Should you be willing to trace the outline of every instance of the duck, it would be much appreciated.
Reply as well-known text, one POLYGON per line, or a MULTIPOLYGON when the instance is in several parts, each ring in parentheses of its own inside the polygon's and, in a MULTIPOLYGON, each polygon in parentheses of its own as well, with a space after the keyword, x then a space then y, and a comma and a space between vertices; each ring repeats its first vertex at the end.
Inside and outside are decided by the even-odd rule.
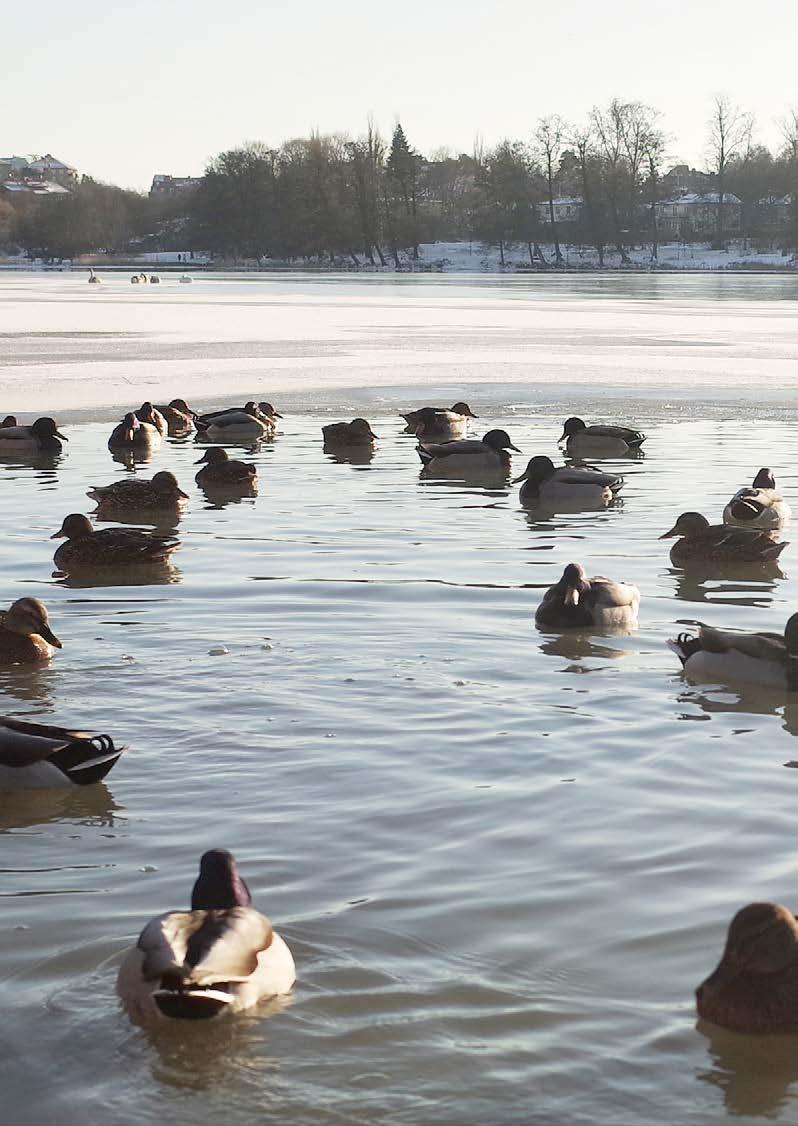
POLYGON ((83 787, 98 782, 106 776, 126 750, 126 746, 117 747, 111 737, 105 734, 93 735, 88 732, 18 720, 8 717, 0 717, 0 790, 5 792, 31 789, 83 787))
POLYGON ((128 450, 151 451, 161 445, 161 435, 155 426, 147 422, 141 422, 134 412, 128 412, 123 419, 114 429, 108 441, 108 449, 113 450, 128 450))
POLYGON ((149 280, 150 284, 160 284, 161 278, 157 275, 150 275, 149 280))
POLYGON ((578 563, 568 563, 559 581, 547 590, 534 616, 538 628, 568 628, 629 629, 637 625, 640 593, 637 587, 600 576, 588 577, 583 566, 578 563))
POLYGON ((181 437, 191 432, 194 428, 195 413, 182 398, 175 398, 170 401, 168 405, 156 405, 154 409, 162 415, 166 422, 169 437, 181 437))
POLYGON ((230 459, 226 450, 222 447, 211 447, 195 464, 204 466, 195 476, 196 483, 202 488, 219 487, 251 487, 256 485, 257 471, 255 465, 230 459))
POLYGON ((290 993, 296 978, 294 959, 285 941, 272 927, 271 921, 252 907, 252 896, 232 854, 225 849, 211 849, 201 856, 199 874, 192 891, 190 910, 169 911, 152 919, 142 931, 135 946, 126 955, 117 974, 117 992, 133 1021, 184 1019, 212 1019, 249 1010, 263 1000, 290 993))
POLYGON ((50 417, 40 417, 30 426, 4 425, 0 430, 0 453, 59 452, 63 449, 62 442, 69 440, 59 431, 54 419, 50 417))
POLYGON ((720 630, 701 624, 697 637, 684 632, 668 642, 668 646, 679 658, 686 674, 699 681, 742 682, 792 691, 798 690, 798 614, 793 614, 787 621, 783 634, 772 632, 757 632, 747 633, 720 630))
POLYGON ((545 456, 539 455, 531 458, 524 473, 514 479, 513 484, 523 482, 519 495, 522 504, 532 505, 560 500, 581 501, 585 503, 608 504, 615 498, 625 483, 623 476, 604 472, 587 465, 555 467, 551 459, 545 456))
POLYGON ((88 282, 90 284, 101 284, 101 278, 97 276, 94 272, 93 268, 90 268, 88 282))
POLYGON ((716 968, 696 989, 696 1006, 699 1017, 735 1032, 760 1035, 798 1033, 798 922, 793 912, 783 905, 773 902, 752 902, 737 911, 730 923, 722 956, 716 968))
POLYGON ((6 415, 0 423, 0 429, 5 428, 13 427, 17 427, 18 423, 16 416, 12 415, 6 415))
POLYGON ((487 474, 492 475, 500 474, 505 477, 510 473, 511 459, 508 450, 521 452, 512 442, 505 430, 495 429, 486 433, 482 439, 462 439, 436 444, 420 444, 415 448, 423 465, 423 471, 429 475, 437 475, 451 477, 464 477, 487 474))
POLYGON ((95 486, 87 491, 87 496, 96 501, 98 512, 104 509, 163 509, 171 511, 185 507, 188 495, 181 490, 174 475, 168 471, 160 471, 149 480, 130 478, 114 482, 106 486, 95 486))
POLYGON ((139 284, 141 279, 140 280, 140 275, 136 274, 132 276, 131 276, 130 280, 131 284, 139 284))
POLYGON ((15 601, 6 611, 0 612, 0 664, 32 663, 51 659, 55 649, 62 649, 62 644, 50 628, 48 612, 43 602, 33 597, 25 597, 15 601))
POLYGON ((166 420, 162 413, 149 401, 145 401, 139 409, 135 412, 136 416, 140 422, 154 426, 162 438, 168 435, 168 425, 166 420))
POLYGON ((364 446, 373 446, 378 437, 372 430, 368 421, 362 418, 356 418, 349 422, 332 423, 322 427, 323 441, 325 448, 364 446))
POLYGON ((179 546, 179 542, 172 537, 158 535, 131 528, 116 528, 95 530, 89 518, 82 514, 73 513, 65 517, 60 530, 52 535, 51 539, 65 538, 66 542, 57 549, 54 555, 54 562, 59 569, 67 573, 74 568, 88 568, 119 567, 163 563, 179 546))
POLYGON ((284 416, 279 412, 275 408, 269 401, 260 401, 257 405, 260 413, 264 418, 268 420, 282 419, 284 416))
POLYGON ((754 478, 752 486, 740 489, 731 499, 725 507, 723 513, 723 523, 734 526, 758 528, 765 530, 779 530, 789 523, 791 515, 790 507, 776 488, 775 478, 769 468, 761 468, 754 478))
POLYGON ((671 529, 658 538, 663 539, 679 537, 670 552, 670 559, 676 566, 693 561, 736 562, 768 562, 776 559, 789 543, 776 541, 769 532, 750 528, 734 527, 728 524, 710 525, 706 517, 697 512, 686 512, 681 514, 671 529))
POLYGON ((423 407, 402 415, 406 422, 406 432, 414 434, 423 442, 427 440, 435 442, 463 439, 467 436, 468 419, 478 417, 465 402, 457 402, 451 408, 423 407))
POLYGON ((182 274, 179 279, 180 284, 191 284, 194 280, 188 275, 182 274))
POLYGON ((261 414, 254 401, 248 401, 243 408, 232 408, 199 417, 196 421, 196 427, 200 435, 214 441, 232 441, 241 440, 252 442, 273 435, 276 425, 273 419, 261 414))
POLYGON ((566 455, 570 457, 579 457, 621 456, 640 449, 647 436, 641 431, 628 427, 612 425, 588 425, 579 417, 570 417, 564 423, 563 432, 558 444, 566 443, 566 455))

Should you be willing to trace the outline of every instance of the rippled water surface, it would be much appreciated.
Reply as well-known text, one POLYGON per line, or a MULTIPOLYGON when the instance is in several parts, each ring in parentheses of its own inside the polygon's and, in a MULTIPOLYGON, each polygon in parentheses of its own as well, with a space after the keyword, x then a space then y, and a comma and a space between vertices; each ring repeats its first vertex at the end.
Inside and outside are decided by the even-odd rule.
MULTIPOLYGON (((262 483, 258 497, 214 506, 193 485, 198 445, 170 440, 140 473, 171 468, 191 496, 169 582, 93 585, 52 576, 52 535, 67 512, 91 510, 85 489, 125 475, 104 446, 116 410, 65 426, 71 442, 54 467, 0 460, 2 606, 27 593, 45 599, 64 647, 47 667, 0 669, 5 713, 106 730, 132 748, 101 787, 0 796, 3 1122, 18 1124, 206 1122, 389 1123, 709 1123, 760 1118, 798 1120, 798 1040, 755 1040, 696 1024, 692 990, 716 963, 731 913, 753 898, 798 903, 795 825, 798 710, 764 692, 689 685, 664 641, 690 622, 779 630, 798 602, 791 546, 768 574, 688 575, 672 567, 660 535, 688 507, 717 519, 728 496, 767 464, 794 505, 798 499, 791 403, 798 283, 785 279, 625 279, 621 283, 428 280, 407 286, 330 279, 200 280, 185 297, 197 329, 176 361, 166 302, 148 331, 146 391, 120 352, 125 327, 140 332, 141 295, 125 314, 122 278, 96 304, 91 345, 72 339, 69 363, 94 382, 104 362, 132 382, 127 406, 175 382, 174 362, 204 376, 203 401, 236 402, 229 386, 255 368, 202 353, 204 340, 235 338, 231 297, 245 289, 265 303, 273 284, 307 326, 305 352, 287 369, 262 358, 251 391, 286 409, 281 433, 252 454, 262 483), (114 977, 123 952, 152 914, 187 904, 199 854, 213 844, 233 850, 260 906, 290 943, 299 982, 288 1007, 220 1025, 146 1032, 131 1026, 115 1002, 114 977), (604 512, 524 512, 515 488, 421 481, 413 439, 402 434, 395 407, 438 397, 467 396, 485 428, 504 425, 526 455, 556 452, 564 412, 637 423, 649 432, 645 458, 607 463, 628 479, 620 501, 604 512), (640 630, 619 638, 539 634, 532 618, 541 593, 571 560, 641 587, 640 630), (561 341, 601 322, 601 342, 636 372, 627 403, 575 360, 567 391, 534 378, 552 359, 548 344, 514 335, 505 310, 524 298, 532 318, 557 304, 561 341), (361 362, 342 363, 328 398, 314 343, 334 295, 367 341, 376 294, 397 328, 390 377, 377 395, 361 362), (366 412, 381 440, 372 460, 352 465, 324 455, 319 427, 334 417, 366 412), (483 352, 456 376, 468 321, 488 338, 502 326, 506 349, 523 344, 524 369, 490 381, 483 352), (699 317, 707 349, 726 356, 739 377, 732 399, 723 373, 695 360, 699 399, 690 391, 691 357, 671 341, 699 317), (665 395, 644 349, 675 356, 682 392, 665 395), (420 334, 434 324, 438 342, 425 354, 420 334), (648 339, 652 314, 671 342, 648 339)), ((4 395, 21 410, 26 369, 38 388, 56 366, 65 324, 87 324, 85 284, 74 277, 0 280, 4 395)), ((250 310, 249 343, 274 329, 250 310)), ((82 404, 54 402, 67 420, 82 404)))

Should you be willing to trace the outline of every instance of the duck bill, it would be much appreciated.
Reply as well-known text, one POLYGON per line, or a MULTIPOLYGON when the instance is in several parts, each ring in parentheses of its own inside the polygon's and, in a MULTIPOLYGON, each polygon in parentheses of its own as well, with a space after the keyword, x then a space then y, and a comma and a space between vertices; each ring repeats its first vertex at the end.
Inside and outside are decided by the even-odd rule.
POLYGON ((274 411, 271 417, 276 418, 278 418, 282 419, 283 415, 279 412, 278 411, 274 411))
POLYGON ((379 436, 369 429, 369 435, 372 439, 376 440, 380 440, 379 436))
POLYGON ((207 460, 207 452, 206 454, 192 464, 199 465, 205 463, 207 460))
POLYGON ((48 537, 52 540, 66 538, 66 533, 61 528, 60 530, 48 537))
POLYGON ((62 643, 51 630, 48 625, 42 625, 38 631, 39 635, 50 645, 58 649, 62 649, 62 643))
POLYGON ((512 479, 511 483, 516 484, 514 483, 519 483, 528 479, 528 472, 526 471, 516 478, 512 479))
POLYGON ((574 587, 568 587, 563 598, 564 605, 576 607, 579 603, 580 598, 579 591, 574 587))
POLYGON ((63 441, 68 442, 70 440, 57 429, 54 431, 54 435, 63 441))
MULTIPOLYGON (((177 498, 189 500, 189 495, 180 489, 177 489, 177 498)), ((199 463, 194 463, 197 464, 199 463)))
POLYGON ((521 453, 523 452, 517 447, 512 444, 509 444, 507 448, 516 452, 521 453))
POLYGON ((473 418, 475 419, 480 417, 470 410, 466 410, 468 411, 464 412, 465 417, 473 418))
POLYGON ((673 538, 679 535, 679 534, 675 526, 673 528, 658 537, 660 540, 669 538, 673 538))
POLYGON ((566 432, 564 432, 558 440, 557 445, 561 445, 562 443, 567 441, 568 436, 566 432))

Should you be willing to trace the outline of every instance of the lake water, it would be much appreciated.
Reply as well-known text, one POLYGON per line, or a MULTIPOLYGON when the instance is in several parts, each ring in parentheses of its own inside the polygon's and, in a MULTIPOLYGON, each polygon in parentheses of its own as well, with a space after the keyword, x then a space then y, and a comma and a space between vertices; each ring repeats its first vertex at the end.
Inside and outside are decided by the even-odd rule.
POLYGON ((661 535, 687 507, 717 519, 728 496, 768 464, 794 506, 798 500, 793 403, 798 387, 798 280, 778 277, 441 278, 217 277, 137 291, 121 276, 89 288, 81 275, 0 275, 0 413, 56 413, 71 441, 55 468, 0 462, 2 606, 27 593, 44 599, 64 648, 48 666, 0 670, 5 713, 104 730, 132 747, 104 784, 84 791, 0 795, 3 1114, 7 1126, 85 1123, 442 1123, 648 1124, 798 1119, 798 1038, 752 1039, 696 1023, 692 990, 716 964, 731 914, 753 898, 798 904, 798 870, 792 838, 798 789, 798 710, 764 692, 690 686, 664 642, 690 622, 779 630, 798 603, 793 545, 770 575, 688 576, 671 566, 661 535), (85 489, 125 475, 104 446, 119 409, 181 392, 195 405, 269 396, 286 415, 281 434, 253 454, 262 484, 258 497, 214 508, 192 483, 200 446, 170 440, 139 473, 171 468, 191 496, 167 584, 87 586, 53 577, 51 536, 67 512, 91 510, 85 489), (152 914, 187 905, 200 852, 214 845, 234 851, 255 898, 294 950, 299 980, 289 1006, 211 1027, 134 1028, 118 1007, 113 984, 123 952, 152 914), (644 459, 607 463, 628 478, 621 501, 603 513, 525 514, 513 489, 421 481, 413 439, 402 434, 397 408, 462 396, 480 416, 476 432, 502 424, 527 456, 555 452, 565 414, 636 423, 649 433, 644 459), (539 596, 570 560, 641 587, 640 630, 621 638, 542 635, 532 621, 539 596), (365 412, 382 441, 369 464, 336 463, 321 451, 320 424, 365 412))

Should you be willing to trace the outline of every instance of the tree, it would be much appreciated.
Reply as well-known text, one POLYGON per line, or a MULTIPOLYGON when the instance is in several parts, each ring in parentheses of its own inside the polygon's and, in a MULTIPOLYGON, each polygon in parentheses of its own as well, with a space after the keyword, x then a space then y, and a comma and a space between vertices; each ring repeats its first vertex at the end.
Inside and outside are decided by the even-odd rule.
POLYGON ((408 143, 401 124, 397 123, 393 134, 391 146, 386 165, 389 190, 385 194, 386 205, 391 211, 390 220, 394 243, 393 251, 396 259, 396 242, 405 247, 412 247, 414 260, 419 258, 418 244, 420 240, 417 219, 417 184, 421 159, 408 143))
POLYGON ((716 179, 717 205, 716 236, 716 246, 721 249, 724 244, 724 200, 728 167, 731 160, 749 146, 753 123, 752 115, 743 111, 725 95, 715 95, 712 114, 708 123, 708 154, 710 169, 716 179))
POLYGON ((539 120, 535 133, 538 151, 542 160, 547 189, 547 197, 550 229, 555 251, 555 263, 562 264, 563 258, 559 241, 554 209, 554 166, 561 160, 563 137, 566 130, 565 122, 556 114, 539 120))
POLYGON ((387 264, 381 247, 381 213, 380 209, 381 187, 384 172, 385 144, 373 121, 369 118, 366 136, 356 141, 348 143, 347 147, 352 173, 352 183, 360 225, 363 249, 371 264, 375 265, 374 254, 375 249, 381 265, 387 264))
POLYGON ((505 266, 505 250, 509 244, 520 241, 526 244, 532 265, 536 255, 543 258, 538 244, 539 228, 533 181, 533 170, 528 152, 523 144, 506 140, 483 156, 476 175, 478 197, 474 215, 474 230, 479 240, 499 248, 501 265, 505 266))
POLYGON ((599 265, 603 267, 605 250, 608 237, 608 214, 606 180, 606 166, 600 154, 595 151, 592 129, 586 127, 576 131, 572 141, 576 163, 579 174, 583 204, 580 224, 585 240, 595 247, 599 260, 599 265))
POLYGON ((657 128, 647 134, 643 142, 642 153, 644 176, 643 188, 647 201, 649 212, 651 248, 651 258, 654 263, 658 260, 658 227, 656 206, 661 197, 662 163, 665 155, 666 143, 664 135, 657 128))

